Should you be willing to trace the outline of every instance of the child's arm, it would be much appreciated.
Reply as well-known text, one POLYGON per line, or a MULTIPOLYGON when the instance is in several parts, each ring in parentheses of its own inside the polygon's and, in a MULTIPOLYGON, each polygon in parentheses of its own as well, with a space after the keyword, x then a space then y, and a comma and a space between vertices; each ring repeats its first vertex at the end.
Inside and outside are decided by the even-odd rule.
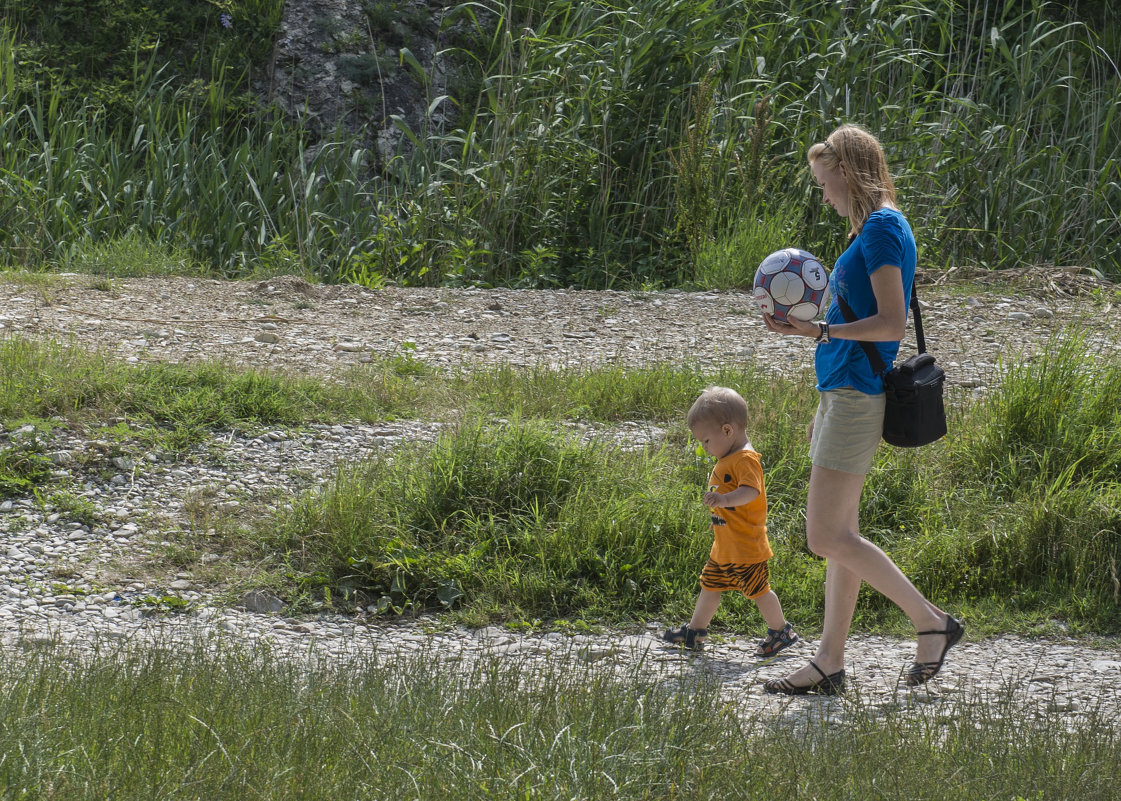
POLYGON ((730 508, 748 504, 754 500, 760 495, 760 491, 754 487, 746 485, 741 485, 734 490, 723 494, 714 491, 706 492, 703 498, 705 505, 711 508, 730 508))

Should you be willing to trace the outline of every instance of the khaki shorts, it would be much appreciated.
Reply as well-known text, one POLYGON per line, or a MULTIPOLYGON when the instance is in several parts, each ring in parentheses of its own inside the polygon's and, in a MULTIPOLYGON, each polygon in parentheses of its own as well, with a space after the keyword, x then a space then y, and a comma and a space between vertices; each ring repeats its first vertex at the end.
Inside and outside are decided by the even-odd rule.
POLYGON ((866 475, 870 469, 882 435, 886 395, 867 395, 850 387, 820 392, 820 402, 815 418, 809 454, 813 465, 858 475, 866 475))

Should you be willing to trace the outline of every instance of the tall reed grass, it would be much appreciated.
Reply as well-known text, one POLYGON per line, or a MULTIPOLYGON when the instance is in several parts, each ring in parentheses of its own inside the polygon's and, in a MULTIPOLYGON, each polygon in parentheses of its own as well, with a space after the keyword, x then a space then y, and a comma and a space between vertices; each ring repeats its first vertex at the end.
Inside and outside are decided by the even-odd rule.
POLYGON ((264 109, 247 126, 214 128, 233 88, 217 82, 205 98, 169 79, 156 53, 136 63, 133 113, 109 117, 95 100, 77 104, 45 86, 23 93, 12 29, 0 34, 0 207, 6 263, 38 267, 71 262, 96 243, 139 236, 160 252, 182 252, 218 275, 297 271, 331 281, 596 287, 691 282, 728 286, 749 282, 758 255, 780 244, 806 247, 831 262, 843 242, 841 223, 822 210, 804 168, 804 150, 842 120, 863 123, 881 136, 923 245, 923 263, 934 267, 1073 265, 1121 277, 1121 76, 1109 47, 1117 38, 1081 23, 1053 3, 991 5, 971 0, 851 5, 703 0, 583 3, 540 1, 467 3, 450 9, 443 25, 460 34, 460 62, 476 64, 478 93, 452 98, 462 112, 453 130, 429 124, 414 132, 401 120, 403 148, 387 162, 342 136, 312 144, 300 127, 264 109))

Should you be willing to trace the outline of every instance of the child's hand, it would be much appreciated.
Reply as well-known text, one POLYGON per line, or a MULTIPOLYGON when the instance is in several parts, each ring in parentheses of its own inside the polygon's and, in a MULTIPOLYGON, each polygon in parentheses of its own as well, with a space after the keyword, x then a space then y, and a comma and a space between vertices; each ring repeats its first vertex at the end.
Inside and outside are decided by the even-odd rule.
POLYGON ((714 491, 709 491, 704 494, 703 501, 705 505, 711 508, 718 508, 722 506, 722 494, 714 491))

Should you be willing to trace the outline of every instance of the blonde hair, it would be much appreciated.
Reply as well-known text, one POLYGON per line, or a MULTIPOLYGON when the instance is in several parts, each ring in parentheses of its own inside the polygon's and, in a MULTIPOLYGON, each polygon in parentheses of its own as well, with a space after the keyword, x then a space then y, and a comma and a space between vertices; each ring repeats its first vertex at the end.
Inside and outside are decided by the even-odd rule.
POLYGON ((687 416, 687 425, 691 429, 702 423, 712 423, 718 425, 730 424, 743 428, 747 427, 748 410, 747 401, 732 388, 711 386, 704 390, 692 405, 687 416))
POLYGON ((869 215, 886 204, 895 205, 896 197, 894 184, 888 169, 882 145, 874 135, 858 125, 841 125, 829 135, 824 142, 812 145, 807 152, 808 162, 812 165, 821 160, 822 167, 829 169, 841 169, 848 187, 850 238, 859 235, 869 215))

